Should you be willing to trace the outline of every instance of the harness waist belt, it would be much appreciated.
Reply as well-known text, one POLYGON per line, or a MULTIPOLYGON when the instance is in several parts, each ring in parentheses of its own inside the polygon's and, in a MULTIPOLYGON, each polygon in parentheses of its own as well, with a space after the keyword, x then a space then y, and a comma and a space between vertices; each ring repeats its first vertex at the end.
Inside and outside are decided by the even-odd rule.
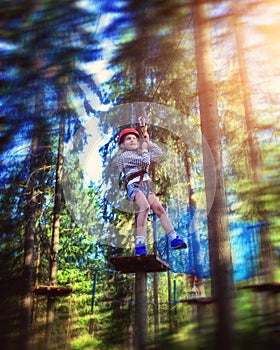
MULTIPOLYGON (((145 173, 146 175, 147 171, 146 170, 142 170, 137 172, 136 172, 130 175, 126 178, 126 182, 128 183, 129 182, 135 178, 139 176, 141 176, 142 180, 145 173)), ((141 179, 140 180, 141 182, 141 179)))

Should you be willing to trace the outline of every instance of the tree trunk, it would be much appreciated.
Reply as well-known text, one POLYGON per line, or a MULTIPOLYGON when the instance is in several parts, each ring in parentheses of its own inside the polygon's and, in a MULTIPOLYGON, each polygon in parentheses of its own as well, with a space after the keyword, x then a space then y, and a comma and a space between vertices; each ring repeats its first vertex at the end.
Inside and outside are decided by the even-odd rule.
MULTIPOLYGON (((58 251, 59 240, 60 222, 61 209, 62 195, 62 182, 63 160, 64 145, 65 125, 65 109, 61 108, 60 112, 61 114, 60 118, 59 139, 56 172, 55 199, 54 201, 52 239, 51 246, 50 267, 49 285, 53 286, 57 284, 58 251)), ((46 340, 47 348, 49 348, 52 342, 51 341, 52 331, 54 319, 55 309, 55 297, 48 296, 47 305, 46 332, 46 340)), ((64 94, 61 101, 62 107, 66 99, 66 95, 64 94)))
MULTIPOLYGON (((184 160, 187 177, 188 197, 189 210, 189 214, 191 219, 190 223, 188 227, 188 231, 191 236, 193 243, 191 247, 194 259, 194 266, 200 267, 199 261, 200 251, 200 234, 197 228, 197 219, 195 219, 195 211, 197 208, 197 203, 195 195, 195 188, 193 175, 192 168, 192 164, 191 155, 188 147, 184 155, 184 160)), ((195 271, 199 276, 201 271, 195 271)), ((188 277, 187 278, 188 281, 188 277)))
POLYGON ((221 139, 219 131, 219 121, 217 107, 214 73, 211 51, 210 30, 207 14, 207 5, 204 1, 200 0, 194 2, 194 17, 195 47, 197 71, 198 88, 200 109, 201 129, 205 141, 202 146, 206 194, 208 225, 209 249, 212 288, 212 292, 216 307, 216 316, 215 349, 220 350, 229 350, 233 348, 233 316, 232 297, 233 291, 232 270, 230 246, 227 217, 225 191, 223 179, 222 158, 221 139), (210 202, 209 192, 213 184, 212 172, 208 165, 207 158, 210 152, 207 148, 207 143, 211 152, 215 162, 216 186, 216 190, 213 203, 210 202))
POLYGON ((263 282, 271 282, 274 280, 273 257, 268 221, 268 215, 262 204, 264 203, 259 203, 258 199, 261 195, 262 171, 262 165, 261 154, 256 134, 256 126, 254 112, 252 106, 250 91, 250 85, 248 77, 245 53, 244 48, 244 30, 242 20, 239 19, 241 11, 236 5, 235 8, 235 13, 233 14, 235 34, 238 59, 240 76, 243 93, 243 97, 245 116, 245 120, 248 138, 248 142, 250 166, 253 182, 256 186, 252 194, 253 202, 253 206, 256 211, 257 219, 265 224, 262 225, 260 237, 260 242, 261 246, 260 253, 260 275, 263 282))
POLYGON ((135 350, 142 350, 146 349, 148 336, 147 329, 147 272, 136 272, 135 277, 135 350))
POLYGON ((191 154, 189 149, 187 145, 186 146, 187 148, 184 154, 184 161, 187 177, 187 181, 188 181, 187 185, 188 191, 188 203, 192 208, 196 208, 197 204, 195 196, 195 190, 194 179, 192 169, 192 165, 191 154))
MULTIPOLYGON (((154 273, 153 276, 153 291, 154 319, 154 332, 155 340, 157 340, 159 332, 159 304, 158 285, 158 273, 154 273)), ((157 237, 157 228, 156 221, 157 217, 153 212, 152 217, 152 227, 153 231, 154 249, 154 253, 156 254, 156 242, 158 238, 157 237)))
POLYGON ((31 345, 31 326, 32 304, 33 269, 34 258, 34 243, 35 235, 36 213, 37 203, 36 190, 36 186, 34 174, 36 170, 37 166, 38 140, 36 136, 33 137, 30 153, 31 154, 30 177, 28 181, 27 191, 28 193, 25 216, 25 223, 24 250, 24 264, 23 268, 22 291, 22 325, 21 329, 22 333, 21 345, 23 349, 29 349, 31 345))

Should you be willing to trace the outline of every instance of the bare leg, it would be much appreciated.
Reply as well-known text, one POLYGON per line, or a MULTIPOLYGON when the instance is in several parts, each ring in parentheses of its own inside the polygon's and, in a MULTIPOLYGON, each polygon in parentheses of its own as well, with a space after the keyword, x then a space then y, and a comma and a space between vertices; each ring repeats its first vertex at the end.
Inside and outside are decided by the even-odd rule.
POLYGON ((155 194, 149 194, 148 199, 150 206, 153 211, 159 218, 161 222, 161 224, 164 230, 167 234, 175 230, 169 219, 167 215, 165 210, 159 201, 155 194))
POLYGON ((146 225, 149 212, 150 208, 150 206, 145 196, 142 192, 137 192, 135 198, 135 202, 138 206, 139 207, 136 220, 136 236, 142 236, 146 239, 146 225))
POLYGON ((157 198, 154 194, 150 194, 148 198, 148 202, 149 202, 151 208, 154 212, 159 218, 161 222, 163 228, 168 236, 168 238, 171 243, 171 248, 174 249, 185 249, 187 246, 185 242, 177 236, 177 234, 167 215, 165 210, 157 198))

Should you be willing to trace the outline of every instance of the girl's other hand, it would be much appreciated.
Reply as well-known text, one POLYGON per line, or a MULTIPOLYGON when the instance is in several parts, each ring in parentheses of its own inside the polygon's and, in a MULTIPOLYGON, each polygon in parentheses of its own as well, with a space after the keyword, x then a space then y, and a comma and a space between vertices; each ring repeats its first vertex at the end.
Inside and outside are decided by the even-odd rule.
POLYGON ((148 142, 144 141, 141 146, 142 150, 147 150, 148 148, 148 142))

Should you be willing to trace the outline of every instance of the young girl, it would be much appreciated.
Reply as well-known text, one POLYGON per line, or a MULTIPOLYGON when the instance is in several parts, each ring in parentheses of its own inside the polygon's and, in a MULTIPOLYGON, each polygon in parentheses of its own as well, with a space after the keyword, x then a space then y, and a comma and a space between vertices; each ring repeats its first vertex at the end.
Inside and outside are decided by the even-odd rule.
POLYGON ((119 145, 121 153, 118 159, 118 166, 121 172, 124 174, 127 185, 127 192, 130 201, 136 203, 138 207, 138 211, 136 215, 136 244, 135 251, 136 255, 147 255, 146 244, 146 224, 150 208, 159 218, 163 228, 170 240, 172 249, 182 249, 186 248, 186 243, 178 237, 163 207, 154 193, 150 190, 150 178, 148 173, 148 169, 151 162, 161 157, 162 153, 161 149, 153 142, 149 140, 149 136, 146 130, 143 134, 143 141, 140 148, 140 136, 137 130, 128 128, 121 131, 119 138, 119 145))

